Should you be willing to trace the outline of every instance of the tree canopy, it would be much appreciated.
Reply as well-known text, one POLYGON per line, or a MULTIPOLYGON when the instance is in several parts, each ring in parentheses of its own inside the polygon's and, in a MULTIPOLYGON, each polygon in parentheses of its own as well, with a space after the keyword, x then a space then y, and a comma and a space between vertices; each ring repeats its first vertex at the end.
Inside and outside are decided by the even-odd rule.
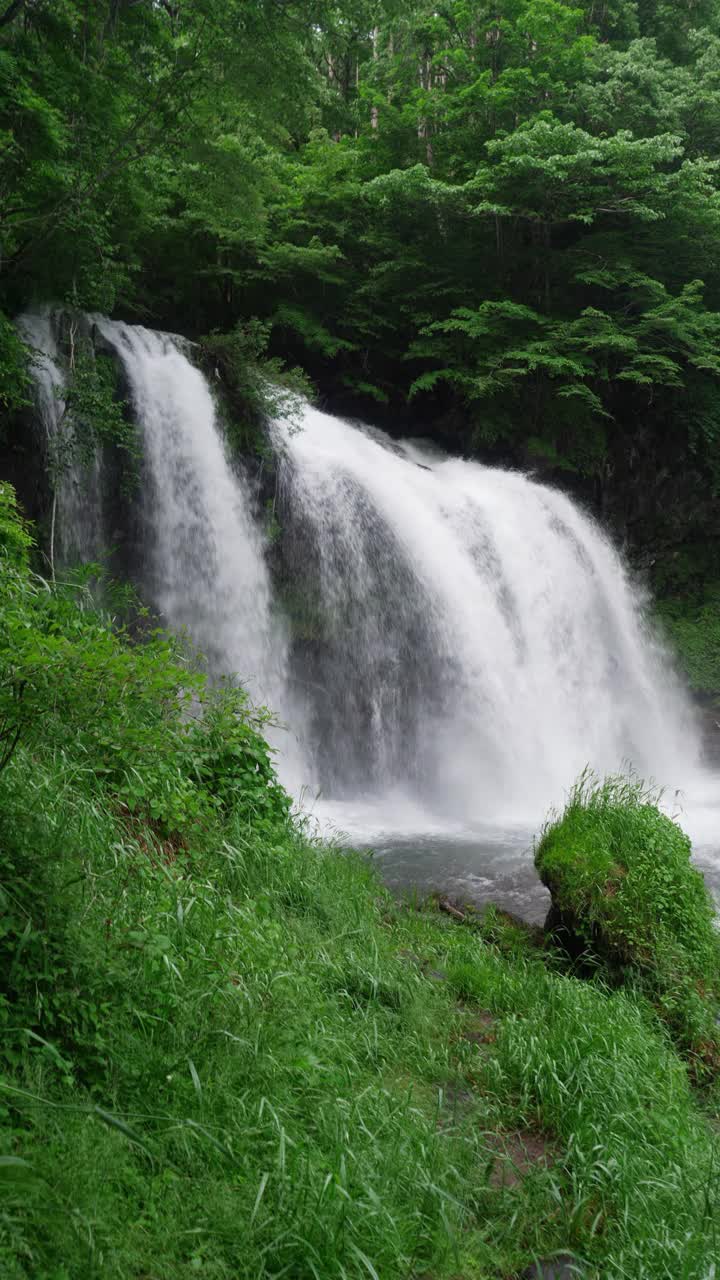
MULTIPOLYGON (((683 457, 712 492, 719 481, 720 367, 716 353, 720 314, 720 16, 709 0, 446 0, 341 0, 96 0, 12 0, 0 14, 0 301, 8 317, 32 300, 57 300, 199 334, 261 324, 273 352, 302 365, 326 392, 366 413, 418 414, 440 438, 513 461, 535 460, 582 476, 601 488, 620 457, 638 451, 654 470, 683 457)), ((9 336, 0 394, 10 404, 23 394, 9 336)))

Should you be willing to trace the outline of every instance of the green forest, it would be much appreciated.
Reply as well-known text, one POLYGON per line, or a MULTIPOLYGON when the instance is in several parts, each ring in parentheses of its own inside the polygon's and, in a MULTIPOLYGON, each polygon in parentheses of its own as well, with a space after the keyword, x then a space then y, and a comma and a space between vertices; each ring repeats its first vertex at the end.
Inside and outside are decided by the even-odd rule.
MULTIPOLYGON (((30 474, 33 357, 14 321, 38 304, 110 316, 189 337, 226 388, 240 446, 254 442, 274 384, 301 388, 325 408, 490 464, 527 470, 571 493, 609 529, 650 591, 689 685, 714 722, 720 697, 720 5, 709 0, 27 0, 0 0, 0 1275, 16 1280, 713 1280, 720 1262, 720 944, 714 907, 681 828, 639 778, 582 776, 534 841, 535 867, 553 902, 546 929, 441 898, 400 900, 384 889, 366 858, 317 837, 280 784, 267 735, 274 716, 233 683, 211 683, 185 639, 162 633, 132 588, 97 565, 55 568, 47 503, 30 474)), ((66 397, 78 451, 111 440, 133 463, 137 445, 102 364, 77 353, 66 397)))
POLYGON ((720 154, 720 21, 713 0, 459 3, 295 3, 291 0, 96 0, 22 0, 0 13, 0 307, 4 308, 0 401, 8 412, 25 398, 23 357, 9 325, 13 315, 36 300, 111 313, 197 338, 214 334, 242 365, 274 358, 302 368, 329 404, 383 424, 410 423, 454 450, 537 469, 570 486, 611 524, 652 576, 696 687, 712 692, 720 653, 717 519, 720 296, 718 173, 720 154))

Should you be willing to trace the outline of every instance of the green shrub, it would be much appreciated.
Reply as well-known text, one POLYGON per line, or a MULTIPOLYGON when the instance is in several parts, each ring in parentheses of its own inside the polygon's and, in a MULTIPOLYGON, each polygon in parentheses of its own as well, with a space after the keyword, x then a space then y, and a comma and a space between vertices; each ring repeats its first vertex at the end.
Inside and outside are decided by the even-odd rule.
POLYGON ((0 309, 0 408, 11 411, 25 407, 29 404, 30 380, 28 369, 29 351, 21 339, 15 326, 7 316, 0 309))
POLYGON ((76 321, 72 318, 72 355, 68 369, 63 412, 49 442, 49 470, 55 488, 63 474, 75 466, 89 467, 97 450, 106 444, 115 446, 121 463, 122 489, 130 492, 137 481, 140 450, 136 425, 126 411, 125 401, 118 396, 116 364, 106 354, 96 353, 88 336, 77 333, 76 321))
POLYGON ((11 485, 0 481, 0 573, 6 574, 10 571, 27 570, 29 563, 29 553, 33 543, 31 534, 18 509, 15 492, 11 485))
POLYGON ((658 810, 658 794, 647 790, 639 780, 615 776, 600 783, 588 772, 577 783, 561 816, 546 825, 534 856, 540 876, 551 893, 557 922, 601 962, 609 976, 635 986, 647 996, 700 1077, 720 1068, 720 1038, 716 1022, 720 999, 720 937, 714 923, 714 907, 701 874, 690 865, 691 843, 675 822, 658 810))
POLYGON ((218 406, 226 437, 232 449, 241 452, 267 452, 264 426, 268 419, 281 417, 292 423, 298 423, 302 400, 313 396, 313 387, 306 375, 298 367, 287 369, 279 358, 266 355, 271 328, 255 317, 225 333, 215 331, 203 337, 200 344, 201 359, 223 384, 224 394, 218 406))
POLYGON ((125 628, 100 609, 80 579, 77 583, 51 584, 30 573, 27 560, 29 537, 15 510, 10 486, 2 486, 0 493, 0 549, 7 562, 0 589, 3 626, 0 635, 0 732, 6 745, 0 763, 9 759, 9 744, 71 752, 88 774, 92 774, 121 807, 152 822, 167 836, 195 822, 206 823, 224 807, 270 821, 286 819, 290 802, 275 778, 269 748, 262 732, 269 713, 251 707, 245 691, 230 684, 213 688, 178 642, 156 631, 134 644, 125 628))

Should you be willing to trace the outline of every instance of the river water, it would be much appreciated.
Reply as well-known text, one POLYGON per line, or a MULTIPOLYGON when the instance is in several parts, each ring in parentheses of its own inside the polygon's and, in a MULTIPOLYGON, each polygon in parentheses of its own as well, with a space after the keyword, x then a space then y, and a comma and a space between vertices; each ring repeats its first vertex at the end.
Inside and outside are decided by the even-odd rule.
MULTIPOLYGON (((537 813, 535 821, 455 823, 427 812, 399 796, 385 796, 382 801, 329 802, 305 797, 305 812, 310 813, 315 829, 347 846, 368 850, 386 885, 406 896, 441 893, 456 901, 480 907, 490 902, 532 923, 543 924, 550 902, 549 894, 539 880, 533 862, 534 846, 548 813, 537 813)), ((720 773, 709 765, 695 774, 688 792, 665 795, 662 802, 665 811, 676 819, 692 840, 694 864, 702 871, 720 910, 720 773)))

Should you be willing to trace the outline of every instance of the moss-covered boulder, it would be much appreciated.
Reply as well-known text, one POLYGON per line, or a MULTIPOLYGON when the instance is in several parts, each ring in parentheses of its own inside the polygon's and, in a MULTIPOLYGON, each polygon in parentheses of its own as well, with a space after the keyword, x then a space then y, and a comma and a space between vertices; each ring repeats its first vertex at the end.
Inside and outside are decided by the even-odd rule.
POLYGON ((720 1071, 720 935, 716 927, 714 906, 701 874, 690 865, 690 842, 676 823, 659 811, 657 793, 650 792, 634 778, 612 777, 601 783, 586 773, 575 787, 563 813, 545 826, 534 856, 540 876, 552 895, 551 931, 600 963, 611 978, 635 987, 650 1000, 699 1079, 720 1071))

